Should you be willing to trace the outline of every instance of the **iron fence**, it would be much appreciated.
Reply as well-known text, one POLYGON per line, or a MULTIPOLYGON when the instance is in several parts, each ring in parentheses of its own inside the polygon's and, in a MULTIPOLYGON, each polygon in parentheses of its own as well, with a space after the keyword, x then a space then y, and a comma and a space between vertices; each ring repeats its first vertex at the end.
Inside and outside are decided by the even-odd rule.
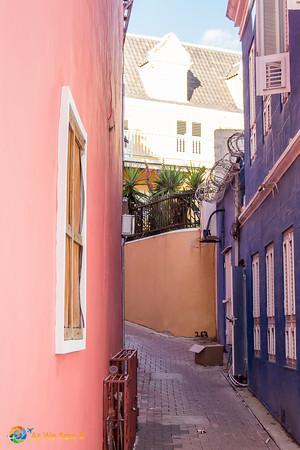
POLYGON ((187 191, 161 197, 144 204, 131 208, 130 213, 135 216, 135 233, 131 238, 132 240, 165 232, 174 230, 190 228, 195 228, 200 226, 200 210, 198 201, 195 198, 194 192, 187 191))

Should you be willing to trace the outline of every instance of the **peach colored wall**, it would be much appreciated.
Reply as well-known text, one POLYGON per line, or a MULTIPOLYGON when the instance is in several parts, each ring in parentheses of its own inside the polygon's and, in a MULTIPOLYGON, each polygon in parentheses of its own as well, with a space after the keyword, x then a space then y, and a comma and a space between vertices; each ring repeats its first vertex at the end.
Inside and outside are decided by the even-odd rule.
POLYGON ((16 425, 31 427, 37 432, 85 433, 84 441, 25 441, 21 447, 45 450, 52 448, 94 450, 102 448, 102 381, 107 372, 109 357, 122 347, 120 245, 121 177, 122 172, 120 139, 121 121, 122 27, 122 2, 118 0, 0 0, 0 41, 1 69, 0 73, 1 197, 0 231, 1 235, 0 284, 1 323, 0 336, 0 449, 14 448, 7 438, 10 428, 16 425), (69 84, 83 123, 88 133, 87 176, 87 350, 65 355, 55 355, 55 303, 57 176, 58 134, 61 88, 69 84), (113 110, 115 129, 109 134, 109 118, 113 110))
POLYGON ((206 330, 210 337, 216 337, 215 297, 215 249, 213 244, 204 244, 199 242, 200 234, 199 230, 187 230, 168 233, 127 243, 125 249, 125 292, 126 320, 143 325, 158 331, 168 331, 178 336, 194 336, 194 332, 206 330))

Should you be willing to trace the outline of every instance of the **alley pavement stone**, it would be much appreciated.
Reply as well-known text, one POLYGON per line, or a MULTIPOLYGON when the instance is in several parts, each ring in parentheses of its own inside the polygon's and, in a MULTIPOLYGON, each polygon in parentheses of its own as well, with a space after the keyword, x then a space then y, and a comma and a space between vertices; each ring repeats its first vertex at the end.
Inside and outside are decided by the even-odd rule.
POLYGON ((161 334, 137 325, 126 323, 126 348, 133 348, 138 350, 139 363, 138 384, 139 417, 138 434, 135 449, 140 450, 254 450, 279 449, 246 406, 239 395, 228 383, 224 376, 220 367, 206 368, 195 364, 193 353, 189 352, 189 348, 194 343, 192 339, 179 338, 165 334, 161 334))

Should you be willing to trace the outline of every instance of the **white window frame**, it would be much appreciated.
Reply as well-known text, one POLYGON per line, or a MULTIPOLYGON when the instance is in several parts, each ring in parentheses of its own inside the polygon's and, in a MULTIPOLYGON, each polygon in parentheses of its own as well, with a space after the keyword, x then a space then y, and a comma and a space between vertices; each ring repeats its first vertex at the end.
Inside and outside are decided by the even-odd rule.
POLYGON ((253 309, 254 329, 253 327, 254 343, 254 351, 258 357, 261 349, 261 340, 260 317, 260 284, 259 269, 260 271, 259 264, 259 253, 252 256, 252 289, 253 309))
POLYGON ((257 44, 256 73, 257 91, 257 95, 270 95, 279 93, 281 94, 290 92, 290 57, 288 49, 289 45, 288 12, 287 5, 287 0, 284 0, 286 8, 281 14, 279 9, 280 5, 279 0, 275 0, 275 28, 270 18, 273 16, 265 15, 264 7, 265 5, 264 0, 257 0, 256 40, 257 44), (266 49, 264 41, 266 31, 269 33, 272 29, 273 36, 267 37, 276 44, 274 48, 266 49), (267 18, 270 20, 266 22, 267 18))
POLYGON ((202 123, 200 122, 192 121, 190 125, 191 141, 191 150, 193 155, 198 155, 198 157, 201 153, 202 132, 202 123), (200 136, 197 136, 193 134, 193 125, 199 125, 200 127, 200 136))
POLYGON ((86 169, 87 147, 87 133, 82 123, 69 86, 63 86, 61 94, 61 100, 58 143, 58 163, 57 186, 57 207, 56 258, 56 311, 55 350, 56 354, 64 354, 86 349, 86 328, 87 324, 86 317, 86 245, 87 239, 86 218, 87 214, 86 207, 86 169), (65 265, 66 243, 66 219, 67 197, 67 177, 68 155, 69 123, 71 112, 73 116, 85 142, 84 151, 81 155, 81 161, 84 190, 84 207, 82 234, 83 249, 82 252, 82 268, 80 284, 80 290, 81 306, 84 324, 83 331, 83 338, 78 340, 65 340, 64 336, 65 292, 65 265))
POLYGON ((289 229, 284 233, 283 238, 283 264, 284 286, 284 308, 285 316, 293 316, 296 314, 295 293, 295 279, 294 256, 294 240, 293 229, 289 229))
POLYGON ((286 357, 288 365, 292 364, 292 366, 294 362, 294 366, 295 366, 297 359, 296 335, 296 323, 291 323, 287 325, 286 324, 285 333, 285 339, 286 353, 286 357))
POLYGON ((264 136, 266 136, 271 132, 272 126, 272 118, 271 99, 271 95, 268 95, 263 97, 263 126, 264 136))
POLYGON ((256 89, 255 84, 256 86, 255 73, 255 53, 254 49, 255 47, 255 43, 253 39, 249 52, 248 70, 249 74, 249 107, 250 115, 249 113, 250 123, 250 158, 252 162, 255 158, 257 149, 256 128, 256 89))
POLYGON ((202 151, 201 147, 202 143, 202 122, 191 121, 185 120, 177 120, 176 125, 177 123, 177 132, 178 130, 178 123, 180 122, 185 123, 185 134, 176 134, 176 153, 189 155, 197 158, 201 155, 202 151), (200 136, 193 136, 193 124, 197 124, 200 125, 200 136))
POLYGON ((267 329, 268 337, 268 351, 269 359, 273 359, 276 355, 276 335, 275 324, 269 324, 268 322, 268 331, 267 329))
POLYGON ((253 39, 249 52, 249 99, 250 121, 250 129, 256 122, 256 105, 255 72, 255 43, 253 39))
POLYGON ((250 132, 250 155, 251 163, 255 160, 257 151, 257 139, 256 128, 256 124, 255 124, 251 127, 250 132))
POLYGON ((258 253, 252 256, 252 280, 253 302, 253 317, 256 318, 260 318, 260 289, 259 268, 259 255, 258 253))
POLYGON ((266 287, 267 307, 267 311, 268 325, 267 334, 268 352, 269 360, 275 360, 276 350, 276 341, 275 318, 275 297, 274 293, 275 289, 274 280, 274 247, 273 243, 267 246, 266 251, 265 265, 266 271, 266 287))
POLYGON ((274 246, 275 245, 271 244, 267 247, 266 252, 266 283, 267 305, 267 317, 270 318, 275 317, 275 306, 274 283, 274 246))
POLYGON ((261 348, 261 337, 260 328, 260 324, 255 324, 254 327, 254 348, 255 352, 260 352, 261 348))
POLYGON ((294 235, 293 228, 289 228, 283 235, 283 270, 284 292, 284 304, 285 326, 285 333, 286 355, 287 365, 294 367, 296 366, 297 357, 296 348, 296 308, 295 285, 295 276, 294 253, 294 235))

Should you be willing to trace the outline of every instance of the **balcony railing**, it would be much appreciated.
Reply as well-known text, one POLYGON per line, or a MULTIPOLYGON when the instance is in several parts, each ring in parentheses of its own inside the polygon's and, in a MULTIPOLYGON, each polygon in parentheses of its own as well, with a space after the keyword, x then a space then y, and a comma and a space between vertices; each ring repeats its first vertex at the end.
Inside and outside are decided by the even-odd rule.
POLYGON ((167 163, 189 164, 190 161, 199 162, 201 159, 201 138, 187 135, 164 135, 149 133, 145 133, 138 130, 125 130, 124 134, 125 139, 124 156, 125 161, 139 161, 150 162, 167 163))
POLYGON ((165 232, 174 230, 190 228, 195 228, 200 226, 200 220, 199 205, 195 198, 194 193, 190 192, 182 192, 162 197, 142 205, 131 208, 130 214, 135 215, 135 231, 134 236, 130 239, 136 239, 148 236, 155 235, 165 232))

